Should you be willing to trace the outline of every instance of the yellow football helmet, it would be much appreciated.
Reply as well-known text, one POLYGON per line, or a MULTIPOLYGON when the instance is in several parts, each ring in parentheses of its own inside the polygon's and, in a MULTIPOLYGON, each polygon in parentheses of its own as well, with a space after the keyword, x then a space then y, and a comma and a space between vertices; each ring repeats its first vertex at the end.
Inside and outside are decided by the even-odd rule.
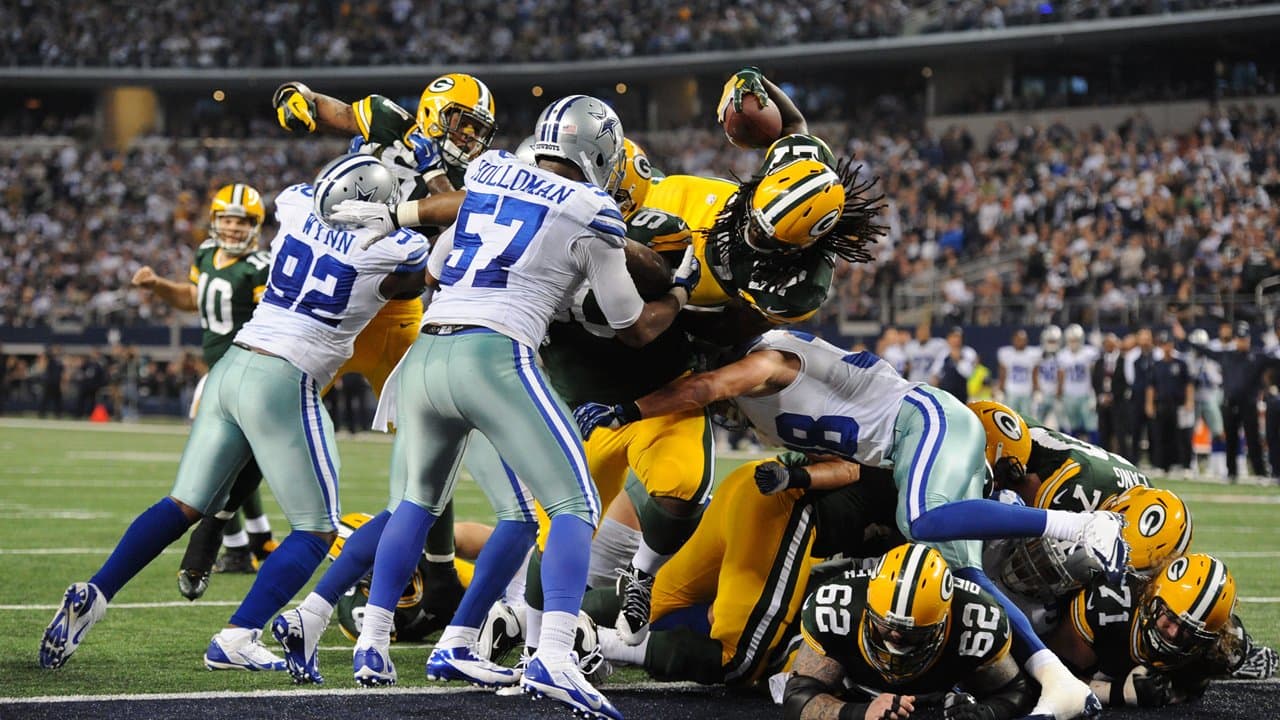
POLYGON ((453 166, 463 168, 488 148, 496 130, 494 101, 491 93, 485 84, 473 76, 465 73, 449 73, 434 79, 424 89, 418 106, 417 121, 423 133, 439 142, 445 159, 453 166))
POLYGON ((1002 403, 984 400, 967 403, 971 410, 977 414, 982 423, 986 436, 986 458, 992 470, 998 488, 1011 488, 1021 484, 1026 475, 1026 466, 1030 457, 1032 446, 1030 431, 1025 422, 1017 412, 1002 403))
POLYGON ((1174 667, 1183 664, 1211 648, 1217 640, 1220 632, 1230 621, 1237 599, 1235 580, 1223 562, 1209 555, 1194 553, 1172 560, 1145 588, 1134 631, 1136 647, 1145 662, 1157 668, 1174 667))
POLYGON ((630 219, 643 205, 651 185, 652 169, 644 150, 629 138, 624 138, 624 172, 618 189, 614 194, 624 219, 630 219))
POLYGON ((839 175, 827 165, 813 159, 799 159, 772 170, 761 179, 752 192, 748 212, 749 219, 745 240, 750 247, 759 252, 796 251, 807 247, 832 230, 843 213, 846 198, 844 187, 839 175))
POLYGON ((900 683, 924 674, 940 657, 949 632, 954 580, 944 559, 936 549, 920 544, 904 544, 892 549, 881 559, 867 589, 866 609, 860 622, 859 645, 864 659, 889 682, 900 683))
POLYGON ((1191 513, 1183 501, 1171 491, 1143 486, 1135 486, 1105 502, 1100 509, 1118 513, 1128 521, 1122 532, 1130 548, 1130 563, 1137 573, 1148 576, 1172 560, 1183 555, 1191 542, 1193 530, 1191 513))
POLYGON ((210 226, 210 237, 216 241, 221 249, 231 255, 240 256, 256 250, 258 246, 258 239, 265 217, 265 207, 259 192, 248 184, 237 183, 221 187, 214 195, 209 210, 210 226), (248 219, 251 224, 251 230, 245 237, 239 238, 218 228, 218 218, 223 215, 248 219))

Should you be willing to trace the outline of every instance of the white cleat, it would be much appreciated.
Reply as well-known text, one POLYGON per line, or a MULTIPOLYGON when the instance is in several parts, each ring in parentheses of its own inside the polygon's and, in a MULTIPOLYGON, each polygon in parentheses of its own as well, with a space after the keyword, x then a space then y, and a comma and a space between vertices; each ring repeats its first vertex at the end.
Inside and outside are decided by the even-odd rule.
POLYGON ((282 671, 287 669, 285 660, 271 653, 260 641, 262 631, 255 629, 227 628, 215 635, 210 641, 203 659, 206 669, 213 670, 282 671))
POLYGON ((107 600, 93 583, 74 583, 66 590, 61 606, 47 627, 42 638, 39 659, 41 667, 48 669, 60 668, 75 651, 89 629, 106 614, 107 600))

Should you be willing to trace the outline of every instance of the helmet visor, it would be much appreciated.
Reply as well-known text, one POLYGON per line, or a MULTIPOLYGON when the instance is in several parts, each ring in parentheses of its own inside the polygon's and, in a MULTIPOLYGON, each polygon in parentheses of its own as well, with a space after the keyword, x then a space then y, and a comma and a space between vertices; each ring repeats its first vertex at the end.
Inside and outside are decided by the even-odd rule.
POLYGON ((1153 652, 1148 661, 1158 665, 1174 665, 1200 653, 1216 641, 1217 634, 1204 629, 1200 623, 1172 611, 1163 599, 1157 596, 1151 598, 1144 608, 1140 631, 1145 644, 1153 652))

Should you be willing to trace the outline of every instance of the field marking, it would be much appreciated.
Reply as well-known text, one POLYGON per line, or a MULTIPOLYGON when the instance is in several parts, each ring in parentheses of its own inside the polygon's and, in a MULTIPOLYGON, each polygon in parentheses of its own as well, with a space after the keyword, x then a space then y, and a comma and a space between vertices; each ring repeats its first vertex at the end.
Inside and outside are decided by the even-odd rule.
POLYGON ((150 463, 175 463, 181 460, 182 454, 173 452, 121 451, 66 451, 65 458, 73 460, 81 460, 150 463))
MULTIPOLYGON (((368 688, 333 688, 311 687, 288 690, 222 691, 204 691, 180 693, 48 696, 24 697, 0 697, 0 703, 25 704, 42 704, 104 702, 110 701, 143 702, 175 700, 210 700, 244 698, 278 698, 307 697, 319 695, 369 697, 371 693, 401 695, 448 695, 464 693, 479 694, 492 694, 493 690, 459 686, 419 687, 389 686, 372 690, 368 688)), ((702 691, 707 687, 691 682, 670 682, 642 681, 607 685, 610 689, 633 690, 654 690, 682 692, 702 691)))
POLYGON ((1225 494, 1209 494, 1205 495, 1193 493, 1183 493, 1178 496, 1188 503, 1217 504, 1280 504, 1280 494, 1269 494, 1265 495, 1251 494, 1239 494, 1235 495, 1225 494))
MULTIPOLYGON (((80 555, 105 555, 111 553, 115 548, 0 548, 0 555, 35 556, 80 555)), ((184 552, 176 548, 167 548, 161 551, 161 555, 172 555, 184 552)))
POLYGON ((130 488, 149 488, 164 491, 172 486, 171 473, 162 476, 162 481, 153 481, 79 478, 65 477, 15 479, 11 480, 0 474, 0 487, 64 488, 92 488, 107 489, 130 488))
POLYGON ((110 519, 123 517, 114 513, 72 509, 54 510, 40 510, 20 507, 14 508, 13 507, 0 509, 0 520, 31 520, 35 519, 50 520, 73 520, 110 519))
MULTIPOLYGON (((114 610, 158 609, 180 607, 238 607, 242 601, 202 601, 198 602, 184 601, 164 601, 166 602, 136 603, 109 603, 108 608, 114 610)), ((0 611, 40 611, 57 610, 61 605, 15 604, 10 605, 0 605, 0 611)))
MULTIPOLYGON (((108 423, 96 423, 80 420, 56 420, 28 418, 0 418, 0 428, 7 428, 23 430, 65 430, 91 432, 186 436, 190 431, 190 425, 177 423, 171 424, 131 423, 112 422, 108 423)), ((336 432, 336 436, 339 440, 374 444, 390 444, 393 438, 391 434, 371 430, 355 434, 344 430, 336 432)))

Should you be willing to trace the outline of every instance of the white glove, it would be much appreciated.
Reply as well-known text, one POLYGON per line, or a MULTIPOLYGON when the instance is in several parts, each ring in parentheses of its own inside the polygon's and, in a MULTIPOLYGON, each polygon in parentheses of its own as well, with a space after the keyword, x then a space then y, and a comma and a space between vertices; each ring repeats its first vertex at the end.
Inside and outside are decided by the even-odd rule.
POLYGON ((680 265, 673 274, 672 283, 676 286, 683 287, 690 297, 701 276, 701 264, 695 255, 693 246, 689 246, 686 250, 680 265))
POLYGON ((381 203, 348 199, 336 204, 327 221, 336 224, 358 226, 374 230, 377 234, 362 243, 362 249, 366 249, 383 237, 399 229, 392 206, 381 203))

